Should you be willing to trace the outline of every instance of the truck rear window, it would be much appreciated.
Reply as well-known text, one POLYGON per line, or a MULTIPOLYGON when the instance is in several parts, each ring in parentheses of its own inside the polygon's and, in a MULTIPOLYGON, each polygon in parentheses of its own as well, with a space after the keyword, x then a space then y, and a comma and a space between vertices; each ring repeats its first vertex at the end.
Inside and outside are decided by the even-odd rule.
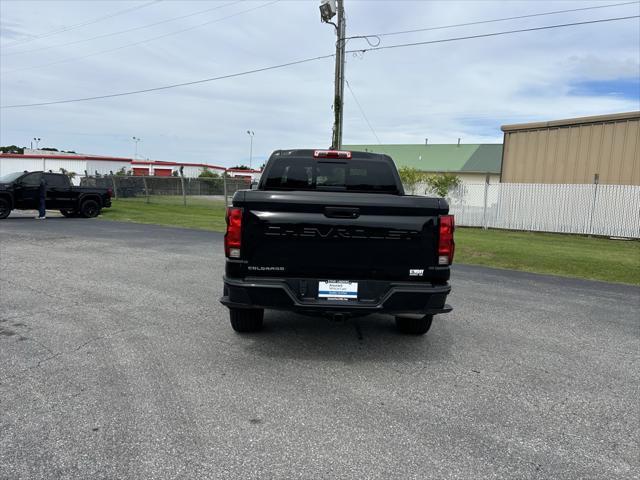
POLYGON ((274 158, 267 173, 267 177, 263 188, 267 190, 319 190, 350 191, 372 193, 379 193, 400 194, 390 165, 384 162, 352 159, 352 160, 316 159, 293 157, 274 158))

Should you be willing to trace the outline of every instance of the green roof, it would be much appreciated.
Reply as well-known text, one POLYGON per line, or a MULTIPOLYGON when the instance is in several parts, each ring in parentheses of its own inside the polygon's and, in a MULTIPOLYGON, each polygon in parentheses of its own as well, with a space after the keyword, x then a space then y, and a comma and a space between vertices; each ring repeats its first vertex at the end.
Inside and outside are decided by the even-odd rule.
POLYGON ((442 144, 423 145, 407 144, 397 144, 395 145, 343 145, 344 150, 365 151, 387 154, 392 158, 398 167, 408 166, 427 172, 487 173, 499 174, 501 170, 502 152, 502 144, 442 144))

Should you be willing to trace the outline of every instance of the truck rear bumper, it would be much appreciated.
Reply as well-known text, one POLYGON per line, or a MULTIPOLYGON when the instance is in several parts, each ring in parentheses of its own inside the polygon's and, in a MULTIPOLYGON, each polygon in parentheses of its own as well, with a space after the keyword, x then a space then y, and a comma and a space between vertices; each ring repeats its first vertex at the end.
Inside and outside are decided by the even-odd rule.
POLYGON ((357 300, 346 301, 322 299, 316 297, 318 279, 287 279, 250 277, 243 279, 235 279, 224 277, 224 292, 220 302, 230 308, 259 308, 297 311, 303 313, 341 313, 364 314, 377 313, 400 314, 437 314, 450 312, 453 308, 444 302, 451 289, 450 284, 440 285, 433 285, 429 283, 364 281, 360 282, 364 291, 357 300))

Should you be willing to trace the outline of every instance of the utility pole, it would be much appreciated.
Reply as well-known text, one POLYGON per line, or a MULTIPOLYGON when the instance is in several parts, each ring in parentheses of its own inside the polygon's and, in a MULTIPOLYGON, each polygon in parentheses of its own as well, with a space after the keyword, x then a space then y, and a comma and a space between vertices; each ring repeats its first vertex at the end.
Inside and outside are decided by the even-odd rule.
POLYGON ((344 11, 344 0, 322 0, 320 7, 322 21, 326 23, 331 23, 336 29, 337 40, 336 43, 336 55, 334 87, 334 122, 331 149, 340 149, 342 145, 343 121, 343 98, 345 75, 345 61, 346 25, 344 11), (337 23, 330 22, 331 18, 337 14, 337 23))
POLYGON ((183 171, 184 166, 181 165, 179 169, 179 173, 181 181, 181 187, 183 199, 183 204, 185 208, 187 205, 185 187, 185 181, 183 171))
POLYGON ((338 0, 338 19, 336 51, 336 62, 334 112, 335 117, 332 147, 337 150, 341 149, 343 132, 343 103, 345 60, 345 34, 346 28, 344 14, 344 0, 338 0))

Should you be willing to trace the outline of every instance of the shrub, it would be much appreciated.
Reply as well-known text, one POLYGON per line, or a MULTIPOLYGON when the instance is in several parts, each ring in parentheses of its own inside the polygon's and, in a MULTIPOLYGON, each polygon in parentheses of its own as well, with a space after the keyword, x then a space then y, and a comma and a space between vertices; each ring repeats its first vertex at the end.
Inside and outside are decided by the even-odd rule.
POLYGON ((217 172, 213 172, 207 167, 203 167, 201 173, 199 174, 199 178, 219 178, 220 176, 217 172))
POLYGON ((417 169, 412 167, 404 166, 398 170, 402 182, 405 188, 409 193, 414 194, 417 186, 421 181, 424 175, 424 173, 417 169))
POLYGON ((432 193, 442 197, 447 197, 450 192, 460 186, 462 182, 460 178, 454 174, 448 173, 441 174, 425 175, 423 180, 426 185, 425 194, 432 193))

